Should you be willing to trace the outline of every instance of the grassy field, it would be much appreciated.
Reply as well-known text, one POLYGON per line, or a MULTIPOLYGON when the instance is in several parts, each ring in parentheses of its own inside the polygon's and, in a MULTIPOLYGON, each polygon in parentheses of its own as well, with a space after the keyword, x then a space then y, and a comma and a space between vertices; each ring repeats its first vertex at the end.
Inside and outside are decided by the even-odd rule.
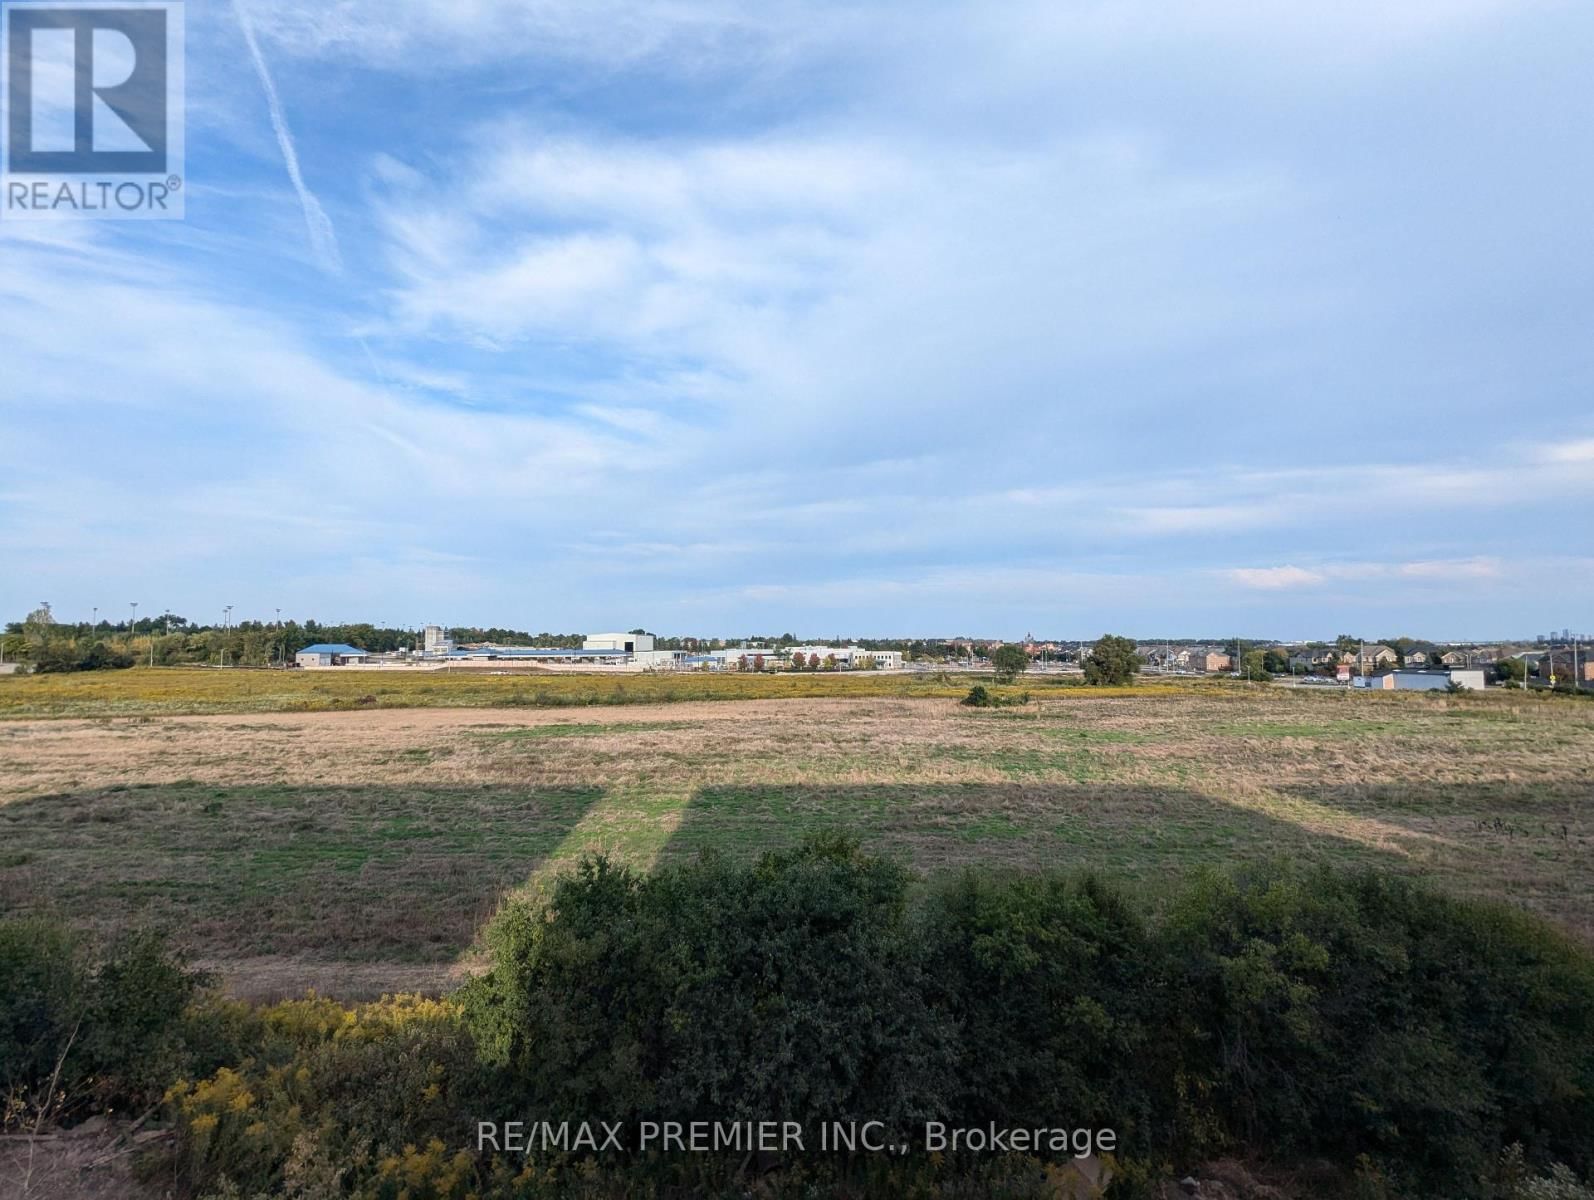
MULTIPOLYGON (((601 674, 519 670, 516 674, 494 674, 478 669, 453 671, 287 671, 254 669, 138 668, 124 671, 0 677, 0 718, 77 717, 343 711, 353 709, 435 707, 571 707, 712 700, 790 699, 810 697, 961 696, 976 679, 964 676, 872 673, 703 674, 601 674)), ((1033 678, 1006 692, 1042 692, 1068 684, 1061 676, 1033 678)))
MULTIPOLYGON (((1145 879, 1267 855, 1374 864, 1531 907, 1594 941, 1594 705, 1506 694, 1464 697, 1233 688, 1103 695, 1082 689, 1043 690, 1025 707, 976 711, 924 694, 849 695, 771 703, 742 700, 583 709, 366 707, 348 712, 167 716, 163 698, 141 717, 0 721, 0 909, 57 912, 103 933, 151 922, 162 926, 247 992, 297 991, 308 983, 348 994, 439 983, 468 956, 475 933, 511 889, 534 887, 586 851, 605 850, 643 867, 711 848, 744 857, 817 831, 843 829, 929 873, 969 863, 1098 867, 1145 879)), ((132 705, 123 672, 95 690, 34 692, 10 711, 101 711, 100 705, 132 705)), ((817 680, 850 688, 946 687, 891 676, 817 680)), ((810 685, 810 680, 709 679, 715 687, 810 685)), ((261 690, 246 701, 278 709, 308 697, 261 690)), ((653 680, 561 678, 570 687, 653 685, 653 680)), ((543 685, 493 677, 463 681, 471 689, 543 685)), ((187 701, 187 707, 236 703, 236 693, 212 692, 187 701)))

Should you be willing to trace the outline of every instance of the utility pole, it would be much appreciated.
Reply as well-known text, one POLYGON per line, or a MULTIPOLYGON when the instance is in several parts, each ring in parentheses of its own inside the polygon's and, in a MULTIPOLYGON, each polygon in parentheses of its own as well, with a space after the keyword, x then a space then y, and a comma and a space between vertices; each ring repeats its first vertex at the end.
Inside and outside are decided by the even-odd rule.
POLYGON ((136 611, 138 606, 138 602, 130 602, 131 614, 128 639, 129 647, 130 650, 135 627, 136 623, 136 611))

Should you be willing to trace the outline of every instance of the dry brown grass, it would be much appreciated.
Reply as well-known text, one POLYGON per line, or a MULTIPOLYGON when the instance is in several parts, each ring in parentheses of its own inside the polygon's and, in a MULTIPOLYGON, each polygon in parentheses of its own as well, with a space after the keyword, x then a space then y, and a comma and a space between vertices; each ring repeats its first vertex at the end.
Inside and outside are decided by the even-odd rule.
POLYGON ((1148 879, 1268 855, 1366 863, 1427 876, 1459 891, 1501 897, 1536 909, 1594 940, 1594 824, 1594 705, 1523 697, 1323 694, 1239 688, 1194 694, 1058 695, 1019 709, 967 710, 948 700, 893 697, 651 705, 567 710, 392 709, 341 713, 4 722, 0 732, 0 907, 53 909, 105 933, 132 923, 159 922, 258 996, 293 991, 294 978, 353 995, 444 979, 508 890, 534 885, 584 852, 605 850, 643 867, 710 848, 744 856, 838 827, 930 871, 969 863, 1102 868, 1148 879))

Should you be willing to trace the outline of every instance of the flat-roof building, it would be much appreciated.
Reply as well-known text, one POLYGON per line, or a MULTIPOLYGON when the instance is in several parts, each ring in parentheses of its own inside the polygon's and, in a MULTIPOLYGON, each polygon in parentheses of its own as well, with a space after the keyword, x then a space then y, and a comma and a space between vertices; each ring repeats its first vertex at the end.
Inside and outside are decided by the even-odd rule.
POLYGON ((1446 690, 1452 683, 1469 690, 1482 690, 1486 687, 1483 669, 1452 668, 1435 670, 1398 669, 1365 678, 1365 682, 1358 681, 1359 685, 1372 690, 1446 690))
POLYGON ((653 635, 628 633, 600 633, 586 635, 582 648, 587 651, 619 651, 625 653, 651 653, 655 648, 655 639, 653 635))
POLYGON ((333 667, 366 662, 370 657, 369 652, 346 644, 315 644, 304 648, 294 654, 296 666, 304 668, 333 667))

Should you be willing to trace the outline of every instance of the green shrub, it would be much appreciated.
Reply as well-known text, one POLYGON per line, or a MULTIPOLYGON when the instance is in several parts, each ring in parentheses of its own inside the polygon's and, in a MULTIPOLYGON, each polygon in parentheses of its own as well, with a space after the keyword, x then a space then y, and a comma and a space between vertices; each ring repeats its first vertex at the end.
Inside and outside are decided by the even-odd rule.
POLYGON ((1534 1161, 1562 1160, 1583 1171, 1594 1165, 1594 958, 1544 923, 1500 907, 1450 898, 1385 874, 1269 869, 1205 876, 1181 897, 1164 933, 1164 954, 1180 997, 1178 1040, 1187 1074, 1207 1080, 1225 1126, 1238 1144, 1350 1159, 1365 1153, 1414 1187, 1474 1195, 1494 1156, 1507 1144, 1521 1141, 1534 1161))
POLYGON ((75 1043, 88 1007, 90 976, 79 944, 63 926, 38 919, 0 921, 0 1087, 4 1087, 5 1124, 16 1123, 37 1108, 50 1106, 50 1080, 75 1043))
POLYGON ((665 1112, 683 1119, 839 1119, 852 1114, 905 1125, 939 1112, 950 1055, 946 1030, 926 1001, 919 955, 906 916, 907 872, 895 864, 861 855, 851 842, 816 840, 793 852, 768 855, 750 869, 713 857, 644 877, 600 859, 584 862, 577 874, 559 881, 546 912, 513 906, 492 930, 493 969, 463 992, 466 1019, 488 1060, 507 1069, 523 1109, 576 1120, 597 1111, 630 1120, 665 1112))
POLYGON ((42 1112, 57 1118, 117 1105, 147 1103, 158 1096, 184 1063, 183 1014, 204 979, 181 968, 156 936, 145 934, 122 939, 96 962, 91 948, 61 925, 37 919, 0 922, 0 1085, 5 1088, 7 1124, 42 1112))
POLYGON ((1153 1036, 1167 998, 1147 924, 1123 894, 1094 877, 1071 879, 1054 875, 1018 875, 1002 879, 972 870, 932 891, 921 915, 931 998, 954 1030, 955 1070, 947 1105, 961 1124, 1025 1125, 1042 1116, 1065 1117, 1070 1125, 1112 1129, 1129 1144, 1166 1143, 1173 1090, 1172 1063, 1153 1036))
POLYGON ((1019 706, 1030 704, 1031 697, 1028 692, 1005 695, 991 692, 982 685, 974 685, 960 703, 969 707, 993 708, 1019 706))
MULTIPOLYGON (((956 1126, 1112 1128, 1119 1137, 1118 1192, 1149 1195, 1168 1168, 1224 1153, 1338 1164, 1346 1188, 1367 1195, 1523 1200, 1582 1196, 1594 1159, 1594 956, 1538 919, 1497 906, 1460 900, 1387 875, 1271 866, 1197 876, 1170 896, 1141 899, 1098 878, 972 871, 922 887, 900 866, 824 838, 745 866, 712 856, 645 876, 594 858, 557 882, 545 903, 511 903, 488 931, 492 968, 451 1000, 396 999, 352 1008, 314 997, 258 1009, 206 995, 152 938, 133 939, 97 959, 83 942, 44 922, 0 922, 0 1079, 9 1091, 8 1118, 144 1102, 164 1080, 178 1134, 171 1176, 186 1194, 443 1198, 587 1194, 749 1194, 737 1156, 581 1161, 575 1155, 478 1156, 468 1150, 475 1120, 510 1117, 544 1120, 881 1120, 904 1132, 931 1118, 956 1126)), ((1035 1162, 914 1157, 887 1161, 813 1155, 788 1162, 765 1194, 1017 1194, 1047 1178, 1035 1162)))
POLYGON ((102 641, 94 641, 84 645, 72 639, 57 638, 47 642, 36 651, 32 670, 40 674, 51 674, 131 668, 134 664, 134 657, 129 651, 102 641))

